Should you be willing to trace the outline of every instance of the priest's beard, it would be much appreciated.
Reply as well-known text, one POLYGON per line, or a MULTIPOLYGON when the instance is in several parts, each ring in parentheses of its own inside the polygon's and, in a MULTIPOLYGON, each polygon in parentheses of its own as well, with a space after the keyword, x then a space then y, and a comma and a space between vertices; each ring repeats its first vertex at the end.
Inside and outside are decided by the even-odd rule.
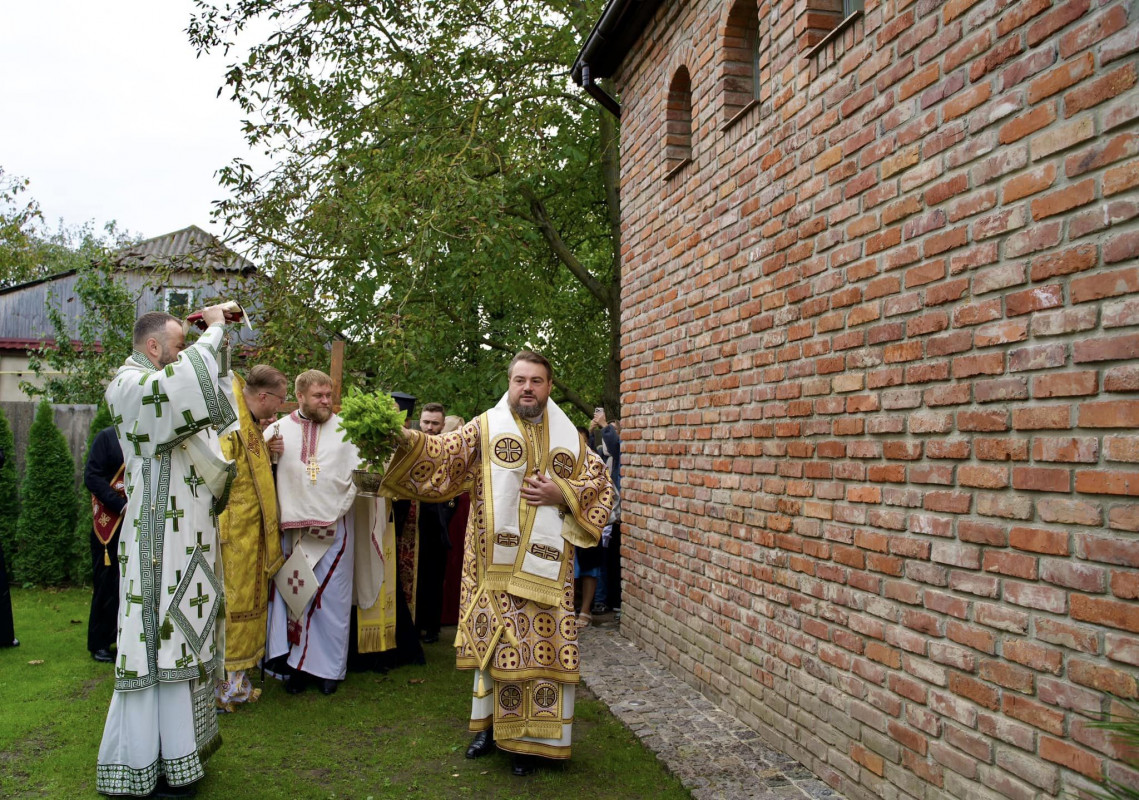
POLYGON ((300 411, 303 416, 317 423, 322 424, 328 421, 331 415, 331 409, 327 407, 315 406, 311 407, 300 402, 300 411))
POLYGON ((509 404, 513 413, 523 419, 532 420, 540 418, 543 414, 545 409, 545 404, 540 405, 530 405, 526 406, 512 402, 509 404))

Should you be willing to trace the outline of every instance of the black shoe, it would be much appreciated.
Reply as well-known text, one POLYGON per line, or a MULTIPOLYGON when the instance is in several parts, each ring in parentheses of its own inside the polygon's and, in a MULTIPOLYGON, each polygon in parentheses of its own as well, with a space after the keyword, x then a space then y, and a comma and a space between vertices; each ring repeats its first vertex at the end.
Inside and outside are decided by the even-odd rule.
POLYGON ((514 754, 512 757, 512 765, 511 770, 513 775, 519 777, 524 777, 532 774, 535 770, 535 763, 532 757, 522 754, 514 754))
POLYGON ((18 639, 14 639, 9 643, 0 644, 0 647, 17 647, 21 644, 18 639))
POLYGON ((91 653, 93 660, 102 663, 114 663, 114 656, 108 648, 101 648, 91 653))
POLYGON ((164 798, 183 798, 194 797, 196 794, 196 787, 193 783, 181 786, 171 786, 166 782, 165 778, 160 778, 152 795, 153 797, 164 798))
POLYGON ((290 694, 295 695, 303 692, 307 687, 307 681, 303 672, 293 671, 285 678, 285 691, 290 694))
POLYGON ((336 692, 340 681, 329 679, 323 679, 321 682, 320 691, 325 695, 331 695, 336 692))
POLYGON ((476 733, 465 753, 466 758, 471 759, 478 758, 488 754, 495 750, 496 746, 493 737, 493 729, 490 728, 476 733))
POLYGON ((426 644, 433 644, 439 642, 439 633, 437 632, 424 634, 423 642, 426 644))

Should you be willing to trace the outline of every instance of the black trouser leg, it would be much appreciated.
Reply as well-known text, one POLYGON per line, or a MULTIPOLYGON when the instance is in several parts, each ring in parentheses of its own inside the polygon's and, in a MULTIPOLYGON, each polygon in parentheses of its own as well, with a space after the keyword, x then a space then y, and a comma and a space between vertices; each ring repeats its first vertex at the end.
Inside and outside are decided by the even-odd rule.
POLYGON ((90 652, 109 648, 117 640, 117 616, 119 597, 120 566, 117 557, 118 533, 113 538, 105 550, 92 531, 90 538, 93 582, 93 591, 89 617, 87 647, 90 652), (111 563, 105 564, 107 557, 111 563))
POLYGON ((15 635, 8 575, 2 546, 0 549, 0 646, 8 646, 16 639, 15 635))

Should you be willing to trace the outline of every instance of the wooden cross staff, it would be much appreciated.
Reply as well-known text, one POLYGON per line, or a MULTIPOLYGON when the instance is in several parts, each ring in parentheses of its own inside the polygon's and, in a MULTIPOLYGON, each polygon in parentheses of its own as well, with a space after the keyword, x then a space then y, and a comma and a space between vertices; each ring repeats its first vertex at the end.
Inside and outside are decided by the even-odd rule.
MULTIPOLYGON (((334 412, 338 413, 341 407, 343 368, 345 345, 344 340, 333 340, 331 348, 331 361, 328 373, 332 380, 333 395, 332 400, 332 408, 334 412)), ((299 407, 296 401, 290 401, 280 404, 278 412, 279 416, 286 416, 299 407)))

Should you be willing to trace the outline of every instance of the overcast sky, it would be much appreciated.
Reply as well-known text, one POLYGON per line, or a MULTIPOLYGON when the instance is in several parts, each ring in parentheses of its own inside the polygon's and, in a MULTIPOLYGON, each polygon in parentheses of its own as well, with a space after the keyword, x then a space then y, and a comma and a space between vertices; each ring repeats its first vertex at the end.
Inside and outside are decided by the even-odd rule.
POLYGON ((236 156, 251 158, 240 133, 240 113, 235 104, 217 95, 228 59, 220 55, 197 59, 185 33, 192 8, 190 0, 0 0, 0 165, 6 173, 31 179, 28 194, 36 199, 53 230, 58 218, 73 226, 93 219, 98 227, 112 218, 129 231, 151 237, 195 224, 219 235, 223 232, 210 221, 211 202, 224 196, 214 173, 236 156))

